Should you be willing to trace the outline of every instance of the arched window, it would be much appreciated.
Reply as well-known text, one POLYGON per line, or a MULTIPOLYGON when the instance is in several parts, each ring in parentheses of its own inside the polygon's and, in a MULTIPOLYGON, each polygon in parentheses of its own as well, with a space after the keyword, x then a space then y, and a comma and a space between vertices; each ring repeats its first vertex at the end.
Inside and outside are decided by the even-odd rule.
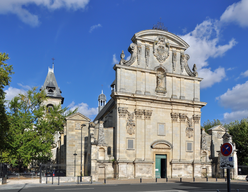
POLYGON ((47 112, 50 113, 52 111, 49 111, 55 107, 51 104, 49 104, 45 107, 47 107, 47 112))
POLYGON ((107 149, 107 155, 111 155, 111 148, 110 145, 107 149))

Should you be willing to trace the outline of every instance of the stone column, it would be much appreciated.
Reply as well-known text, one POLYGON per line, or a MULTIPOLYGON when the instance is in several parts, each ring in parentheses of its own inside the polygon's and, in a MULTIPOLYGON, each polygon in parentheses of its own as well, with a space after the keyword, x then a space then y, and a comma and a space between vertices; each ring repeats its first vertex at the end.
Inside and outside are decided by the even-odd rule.
POLYGON ((144 138, 142 133, 144 132, 144 120, 142 118, 143 114, 143 110, 141 109, 135 109, 136 124, 135 139, 135 145, 136 157, 135 157, 138 161, 143 159, 143 152, 144 144, 143 146, 144 140, 144 138))
POLYGON ((194 80, 194 96, 193 100, 196 101, 200 101, 200 83, 196 80, 194 80))
POLYGON ((177 84, 176 79, 177 81, 176 77, 172 77, 172 96, 170 97, 175 98, 177 98, 177 84))
POLYGON ((184 79, 182 78, 180 78, 180 99, 185 99, 185 90, 184 79))
POLYGON ((147 161, 151 161, 151 157, 149 151, 148 153, 150 146, 150 129, 149 129, 151 122, 152 110, 144 110, 144 122, 145 120, 144 125, 144 159, 147 161))
POLYGON ((201 117, 202 116, 194 114, 196 115, 193 115, 194 129, 194 161, 200 161, 201 159, 200 155, 201 149, 200 150, 201 142, 201 134, 200 119, 201 117))
POLYGON ((179 159, 179 154, 180 146, 179 142, 180 138, 179 125, 178 120, 179 114, 174 112, 171 113, 172 125, 172 143, 173 147, 172 154, 172 161, 178 161, 179 159))
POLYGON ((125 154, 126 148, 126 121, 127 107, 118 107, 119 117, 118 115, 119 120, 119 124, 117 129, 118 133, 117 134, 118 136, 117 141, 120 141, 116 144, 118 145, 117 150, 117 160, 125 160, 126 158, 126 152, 125 154))
POLYGON ((185 121, 186 121, 186 119, 187 115, 184 113, 179 113, 180 127, 180 161, 182 160, 186 160, 185 153, 185 149, 186 145, 185 147, 186 143, 185 136, 186 125, 187 125, 185 121))

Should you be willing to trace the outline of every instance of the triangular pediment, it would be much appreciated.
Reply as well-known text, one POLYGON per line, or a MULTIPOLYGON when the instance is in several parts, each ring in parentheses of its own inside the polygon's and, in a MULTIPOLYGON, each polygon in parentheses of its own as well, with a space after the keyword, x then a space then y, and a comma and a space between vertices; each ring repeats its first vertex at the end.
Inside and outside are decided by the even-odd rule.
POLYGON ((213 127, 209 129, 208 128, 208 133, 211 133, 212 131, 221 132, 225 132, 225 127, 222 126, 222 125, 218 125, 213 127))
POLYGON ((186 50, 189 46, 185 41, 178 36, 167 31, 160 30, 156 30, 152 29, 154 30, 144 30, 137 33, 132 37, 132 41, 135 42, 138 40, 140 40, 144 42, 147 42, 154 43, 158 36, 163 36, 167 38, 171 47, 173 47, 180 48, 186 50))
POLYGON ((89 118, 78 112, 76 113, 71 115, 66 118, 68 120, 77 120, 86 121, 90 122, 91 120, 89 118))

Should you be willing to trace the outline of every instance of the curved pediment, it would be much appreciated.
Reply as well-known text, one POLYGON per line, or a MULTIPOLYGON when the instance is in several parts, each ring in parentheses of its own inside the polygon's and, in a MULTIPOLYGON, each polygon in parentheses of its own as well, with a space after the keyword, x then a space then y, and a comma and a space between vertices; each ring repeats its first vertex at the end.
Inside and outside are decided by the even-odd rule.
POLYGON ((169 40, 170 46, 170 47, 174 47, 179 48, 186 50, 189 46, 185 41, 178 36, 169 32, 161 30, 157 30, 151 29, 153 30, 144 30, 137 33, 132 37, 132 41, 135 42, 138 40, 140 40, 146 42, 154 43, 154 42, 158 36, 164 36, 169 40))
POLYGON ((172 149, 173 147, 171 143, 165 140, 158 140, 156 141, 151 144, 151 148, 156 149, 172 149))

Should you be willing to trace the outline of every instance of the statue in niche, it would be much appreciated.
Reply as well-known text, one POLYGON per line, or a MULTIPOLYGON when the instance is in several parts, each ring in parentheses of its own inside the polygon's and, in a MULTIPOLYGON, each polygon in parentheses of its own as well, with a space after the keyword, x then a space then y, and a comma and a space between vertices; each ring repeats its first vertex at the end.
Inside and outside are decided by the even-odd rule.
POLYGON ((165 75, 163 70, 161 69, 159 69, 156 76, 157 80, 156 90, 155 91, 159 93, 166 93, 165 82, 165 75))

